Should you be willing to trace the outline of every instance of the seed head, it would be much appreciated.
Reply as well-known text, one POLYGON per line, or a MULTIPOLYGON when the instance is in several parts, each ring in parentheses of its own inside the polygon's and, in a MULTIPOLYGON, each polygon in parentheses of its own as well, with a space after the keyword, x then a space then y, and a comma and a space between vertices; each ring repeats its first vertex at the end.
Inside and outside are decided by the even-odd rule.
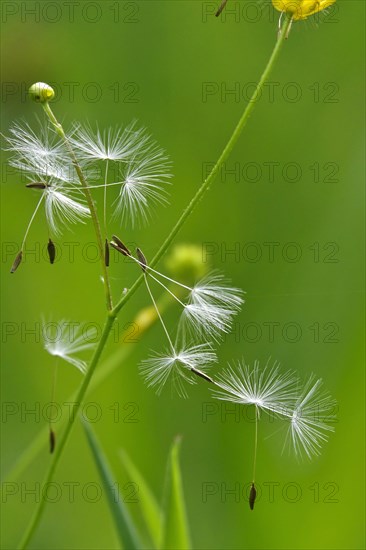
POLYGON ((187 395, 184 383, 193 384, 197 381, 197 375, 202 377, 211 382, 211 380, 203 371, 212 365, 216 360, 216 356, 211 347, 205 344, 201 344, 191 347, 187 347, 183 346, 177 351, 169 349, 165 354, 157 354, 141 363, 140 370, 146 380, 149 387, 152 386, 157 388, 157 394, 160 394, 164 385, 170 380, 173 387, 181 397, 187 397, 187 395))
POLYGON ((247 405, 254 405, 259 409, 268 412, 272 412, 279 415, 289 416, 295 406, 297 395, 297 380, 291 371, 281 373, 276 362, 271 366, 267 365, 262 369, 257 361, 253 367, 245 364, 231 367, 217 376, 217 384, 222 390, 213 392, 215 397, 221 400, 226 400, 247 405))

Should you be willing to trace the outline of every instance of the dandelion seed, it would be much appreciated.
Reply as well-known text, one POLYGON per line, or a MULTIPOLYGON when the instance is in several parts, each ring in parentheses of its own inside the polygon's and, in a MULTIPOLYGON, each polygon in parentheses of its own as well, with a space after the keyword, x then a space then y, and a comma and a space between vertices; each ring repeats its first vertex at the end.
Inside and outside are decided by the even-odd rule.
POLYGON ((311 376, 297 399, 296 403, 290 418, 290 424, 286 440, 300 459, 305 455, 309 458, 320 454, 321 446, 328 440, 329 432, 334 431, 334 427, 330 424, 335 421, 335 409, 336 403, 327 391, 322 390, 322 379, 315 380, 315 376, 311 376))
POLYGON ((280 415, 288 416, 293 409, 296 402, 296 389, 297 380, 292 372, 280 373, 278 365, 276 361, 272 367, 267 364, 264 368, 260 368, 260 364, 256 361, 253 367, 238 364, 236 368, 230 367, 225 371, 217 376, 216 383, 221 389, 214 391, 214 397, 221 400, 226 400, 245 405, 255 405, 258 410, 270 411, 280 415))
POLYGON ((38 121, 38 126, 37 130, 33 130, 28 123, 15 124, 9 129, 10 135, 5 137, 8 146, 5 150, 9 151, 12 155, 9 164, 19 170, 26 175, 33 176, 42 181, 43 177, 50 177, 58 180, 62 182, 72 184, 75 180, 75 172, 71 162, 65 153, 63 145, 59 140, 57 136, 48 125, 38 121))
POLYGON ((180 320, 179 330, 184 334, 187 332, 192 338, 211 338, 217 341, 222 337, 223 333, 227 333, 230 331, 232 324, 232 314, 231 310, 220 307, 216 307, 212 305, 203 307, 199 305, 191 304, 186 304, 180 320))
POLYGON ((121 171, 121 177, 120 181, 108 185, 120 185, 119 197, 114 201, 115 209, 115 216, 121 216, 123 223, 128 223, 134 226, 139 222, 145 223, 148 219, 150 210, 154 206, 167 203, 167 191, 163 186, 169 183, 171 164, 163 150, 154 143, 148 147, 133 158, 128 163, 121 171))
POLYGON ((113 235, 113 239, 110 243, 111 246, 122 254, 127 257, 132 257, 131 253, 127 247, 117 236, 113 235))
POLYGON ((243 292, 239 289, 231 287, 223 275, 215 271, 209 274, 198 282, 191 291, 190 298, 192 303, 196 305, 205 306, 215 305, 222 306, 235 312, 239 311, 244 301, 243 298, 243 292))
POLYGON ((229 286, 228 282, 221 274, 214 272, 206 276, 192 288, 172 279, 145 264, 147 263, 135 258, 131 255, 131 259, 135 260, 142 267, 144 267, 152 278, 175 298, 183 308, 182 316, 180 321, 179 330, 182 336, 188 333, 194 338, 199 338, 206 337, 218 340, 222 333, 227 333, 231 329, 233 318, 240 308, 244 301, 242 297, 243 293, 240 289, 229 286), (188 291, 188 299, 187 303, 183 303, 167 286, 163 284, 159 276, 188 291), (153 274, 157 274, 156 278, 153 274))
POLYGON ((51 355, 60 358, 74 366, 84 374, 86 371, 86 362, 74 356, 79 353, 93 348, 95 344, 90 341, 95 338, 95 332, 84 334, 80 325, 75 330, 75 325, 66 321, 62 321, 59 323, 53 323, 43 324, 44 349, 51 355))
POLYGON ((62 186, 55 181, 52 181, 44 191, 45 199, 45 208, 47 220, 50 228, 54 235, 59 235, 61 232, 61 225, 66 227, 70 224, 75 223, 84 223, 86 218, 90 216, 90 212, 88 208, 81 197, 80 192, 74 192, 69 189, 65 191, 62 186))
POLYGON ((205 277, 192 288, 177 281, 157 271, 146 264, 146 259, 137 259, 130 255, 130 258, 136 262, 161 286, 182 306, 183 310, 179 325, 179 331, 183 339, 187 333, 194 339, 201 338, 211 338, 217 341, 223 333, 228 333, 232 325, 233 318, 240 308, 244 301, 242 297, 243 293, 240 289, 228 286, 228 281, 217 272, 212 273, 205 277), (182 302, 159 278, 159 276, 188 291, 188 299, 187 303, 182 302))
POLYGON ((136 250, 136 251, 139 262, 143 271, 146 272, 147 264, 148 266, 146 258, 142 252, 138 247, 136 250))
MULTIPOLYGON (((15 168, 26 177, 33 179, 51 178, 63 184, 77 188, 81 186, 77 183, 74 168, 67 160, 64 164, 54 160, 43 159, 40 157, 30 157, 26 162, 14 158, 9 160, 9 165, 15 168)), ((32 187, 30 184, 28 187, 32 187)))
POLYGON ((200 344, 189 347, 184 344, 180 345, 174 344, 157 305, 150 287, 146 270, 148 267, 145 257, 140 250, 139 261, 132 257, 143 269, 145 284, 165 334, 169 343, 169 348, 167 353, 162 355, 158 354, 153 357, 142 362, 141 371, 144 374, 149 386, 157 386, 158 395, 169 378, 172 382, 172 386, 180 396, 185 397, 187 396, 184 384, 185 381, 190 384, 196 382, 195 377, 199 377, 213 383, 213 380, 203 370, 217 359, 209 344, 200 344))
MULTIPOLYGON (((75 171, 71 162, 65 154, 63 146, 49 126, 39 123, 38 133, 27 124, 15 124, 10 130, 10 136, 5 138, 8 146, 6 150, 10 151, 13 155, 9 164, 23 171, 31 181, 25 185, 29 188, 43 191, 26 229, 21 248, 23 250, 29 231, 42 202, 44 202, 47 221, 51 233, 57 235, 61 233, 61 226, 71 223, 84 222, 84 218, 88 217, 90 213, 83 200, 80 186, 75 183, 75 171)), ((49 94, 49 90, 45 90, 45 94, 49 94)))
POLYGON ((51 265, 52 264, 54 263, 56 254, 56 249, 54 244, 52 240, 50 238, 47 247, 48 254, 51 265))
MULTIPOLYGON (((61 234, 61 226, 67 226, 72 223, 84 223, 84 218, 89 217, 91 213, 85 204, 80 200, 75 200, 73 190, 68 190, 66 194, 62 187, 55 182, 50 182, 42 192, 41 196, 34 210, 26 229, 23 239, 20 252, 15 260, 11 270, 12 274, 17 268, 22 258, 22 253, 31 227, 39 209, 43 201, 45 202, 45 212, 50 232, 55 235, 61 234)), ((51 239, 48 245, 48 252, 51 263, 54 261, 56 252, 51 239)))
POLYGON ((14 273, 18 268, 21 262, 23 257, 23 253, 22 250, 20 250, 17 255, 13 263, 11 268, 10 273, 14 273))
POLYGON ((214 397, 245 405, 254 405, 256 414, 255 419, 255 432, 253 474, 249 498, 250 509, 253 510, 256 497, 255 480, 258 440, 258 423, 260 410, 267 412, 272 412, 290 422, 285 444, 289 442, 298 457, 306 454, 309 458, 320 453, 320 447, 328 438, 328 432, 334 429, 329 424, 334 418, 334 411, 335 403, 326 392, 321 391, 321 380, 314 381, 314 377, 311 377, 303 389, 291 371, 281 374, 276 363, 270 368, 267 363, 264 369, 260 369, 257 361, 253 367, 239 365, 235 370, 232 366, 225 372, 217 377, 215 384, 220 387, 220 391, 214 390, 214 397))
POLYGON ((257 493, 254 482, 252 482, 251 485, 249 497, 249 504, 251 511, 252 509, 253 511, 256 498, 257 493))
POLYGON ((18 159, 26 162, 32 159, 43 158, 41 159, 53 160, 61 162, 67 159, 61 143, 48 124, 37 119, 38 128, 35 130, 27 123, 15 123, 9 128, 10 136, 4 137, 9 146, 5 150, 9 151, 15 155, 18 159))
POLYGON ((233 318, 240 309, 241 306, 244 302, 243 297, 243 292, 239 289, 228 286, 228 281, 217 272, 213 272, 205 277, 190 290, 188 301, 183 312, 180 324, 180 328, 183 332, 187 329, 192 336, 207 337, 217 340, 221 337, 223 333, 228 333, 231 329, 233 318))
POLYGON ((173 387, 181 397, 187 397, 186 389, 184 383, 193 384, 197 382, 197 376, 203 376, 209 381, 213 381, 205 374, 204 370, 216 362, 216 356, 210 347, 205 344, 201 344, 190 347, 181 347, 178 352, 168 348, 165 354, 157 354, 149 359, 143 360, 140 367, 140 371, 145 378, 149 387, 157 387, 157 394, 160 394, 165 384, 170 381, 173 387))
POLYGON ((35 182, 26 184, 27 189, 28 188, 37 189, 43 190, 46 189, 47 185, 46 183, 39 182, 35 182))
POLYGON ((118 127, 100 131, 98 127, 95 131, 90 127, 86 127, 76 126, 71 140, 74 148, 79 158, 85 161, 112 161, 125 162, 131 159, 149 143, 150 139, 144 128, 136 129, 136 122, 132 122, 129 126, 124 129, 118 127))

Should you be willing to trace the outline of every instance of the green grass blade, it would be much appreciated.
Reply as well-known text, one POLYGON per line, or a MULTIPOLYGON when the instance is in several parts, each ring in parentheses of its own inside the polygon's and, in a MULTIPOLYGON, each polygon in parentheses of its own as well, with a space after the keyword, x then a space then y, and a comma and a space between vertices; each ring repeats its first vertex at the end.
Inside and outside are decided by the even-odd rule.
POLYGON ((120 456, 123 466, 131 480, 138 484, 139 490, 139 505, 148 531, 155 548, 158 548, 161 540, 162 511, 154 495, 146 481, 140 472, 124 450, 120 452, 120 456))
POLYGON ((166 549, 189 550, 191 546, 189 530, 185 505, 182 480, 179 461, 180 438, 177 438, 174 443, 171 449, 168 461, 165 492, 164 505, 163 509, 164 511, 163 534, 160 547, 166 549))
POLYGON ((107 496, 109 505, 121 545, 127 550, 139 550, 144 547, 140 543, 136 529, 120 494, 113 489, 117 486, 109 465, 94 433, 88 423, 83 422, 84 427, 89 444, 99 473, 107 496))

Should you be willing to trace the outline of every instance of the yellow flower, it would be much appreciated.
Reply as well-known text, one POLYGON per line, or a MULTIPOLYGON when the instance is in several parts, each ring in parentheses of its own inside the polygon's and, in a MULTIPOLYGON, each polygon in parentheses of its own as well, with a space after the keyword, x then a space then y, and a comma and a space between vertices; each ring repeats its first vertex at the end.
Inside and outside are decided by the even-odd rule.
POLYGON ((282 13, 284 12, 292 15, 292 20, 303 20, 310 16, 315 14, 323 10, 334 3, 337 0, 272 0, 273 7, 282 13))

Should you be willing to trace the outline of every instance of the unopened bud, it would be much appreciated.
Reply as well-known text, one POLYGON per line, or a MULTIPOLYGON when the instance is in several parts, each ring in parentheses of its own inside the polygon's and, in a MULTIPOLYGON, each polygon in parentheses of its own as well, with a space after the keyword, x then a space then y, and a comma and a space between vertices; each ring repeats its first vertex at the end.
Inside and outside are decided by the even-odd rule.
POLYGON ((202 249, 200 246, 192 244, 181 244, 174 246, 171 253, 166 259, 165 264, 169 271, 169 273, 174 279, 186 283, 184 284, 192 285, 207 274, 210 269, 210 264, 203 261, 202 249))
POLYGON ((51 100, 55 97, 55 93, 52 87, 45 83, 41 82, 34 83, 29 89, 29 95, 35 102, 40 103, 45 103, 51 100))

